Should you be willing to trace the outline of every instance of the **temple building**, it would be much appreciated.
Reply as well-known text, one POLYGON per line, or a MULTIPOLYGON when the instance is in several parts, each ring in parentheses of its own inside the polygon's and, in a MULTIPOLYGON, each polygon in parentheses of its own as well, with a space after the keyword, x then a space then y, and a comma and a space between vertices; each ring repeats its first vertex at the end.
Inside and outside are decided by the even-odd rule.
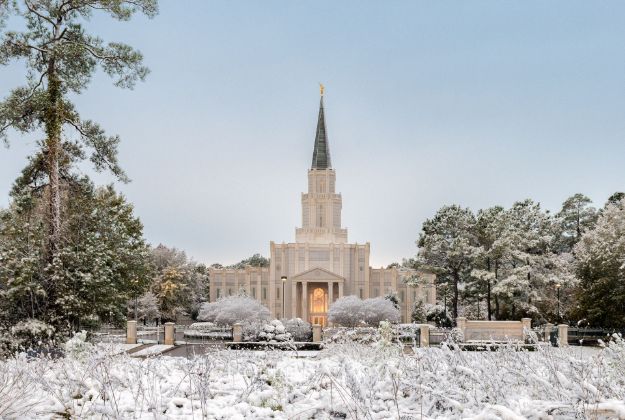
POLYGON ((261 301, 275 318, 301 318, 316 324, 327 325, 327 311, 334 301, 344 296, 355 295, 363 299, 395 293, 399 301, 402 322, 409 322, 414 303, 418 300, 432 304, 436 303, 435 274, 401 268, 373 268, 369 266, 370 256, 370 243, 349 243, 347 230, 341 226, 342 196, 336 192, 336 173, 332 166, 326 124, 322 89, 311 167, 308 171, 308 192, 301 195, 302 215, 300 228, 296 228, 295 242, 281 243, 270 242, 270 267, 248 267, 244 269, 210 269, 210 301, 224 296, 236 294, 242 289, 250 296, 261 301), (416 275, 422 280, 418 286, 406 285, 405 280, 416 275))

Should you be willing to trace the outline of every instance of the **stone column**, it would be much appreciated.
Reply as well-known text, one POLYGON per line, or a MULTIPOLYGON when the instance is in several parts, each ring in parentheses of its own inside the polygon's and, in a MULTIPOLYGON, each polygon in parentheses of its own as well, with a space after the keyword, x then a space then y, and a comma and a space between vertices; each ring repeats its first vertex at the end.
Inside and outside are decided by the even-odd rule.
POLYGON ((420 324, 420 347, 429 347, 429 332, 430 326, 427 324, 420 324))
POLYGON ((463 337, 463 341, 465 341, 464 337, 466 336, 466 321, 467 323, 466 317, 458 317, 456 318, 457 328, 461 330, 463 337))
POLYGON ((339 295, 338 297, 339 299, 343 297, 344 290, 344 286, 343 281, 339 281, 338 285, 339 287, 339 295))
POLYGON ((296 295, 297 289, 297 282, 292 280, 290 281, 291 285, 291 318, 296 318, 297 316, 296 301, 297 303, 297 293, 296 295))
POLYGON ((313 336, 313 342, 315 342, 316 343, 321 342, 321 325, 315 324, 312 326, 313 336))
POLYGON ((328 306, 330 306, 333 302, 334 281, 329 281, 328 284, 328 306))
POLYGON ((242 324, 236 322, 233 326, 233 342, 237 343, 242 342, 242 324))
POLYGON ((550 323, 546 323, 544 329, 544 341, 546 342, 550 342, 550 336, 553 326, 554 325, 550 323))
POLYGON ((174 345, 175 341, 175 324, 171 322, 169 322, 164 324, 164 328, 165 332, 164 337, 164 344, 167 345, 174 345))
POLYGON ((559 347, 567 347, 568 345, 568 330, 569 326, 565 324, 559 324, 558 327, 558 335, 559 347))
POLYGON ((306 322, 308 322, 308 304, 307 300, 308 298, 307 281, 302 281, 302 319, 306 322))
POLYGON ((129 344, 137 344, 137 321, 133 320, 131 321, 127 321, 127 330, 126 343, 129 344))
POLYGON ((528 338, 531 331, 531 318, 522 318, 521 322, 522 324, 524 341, 525 340, 528 338))

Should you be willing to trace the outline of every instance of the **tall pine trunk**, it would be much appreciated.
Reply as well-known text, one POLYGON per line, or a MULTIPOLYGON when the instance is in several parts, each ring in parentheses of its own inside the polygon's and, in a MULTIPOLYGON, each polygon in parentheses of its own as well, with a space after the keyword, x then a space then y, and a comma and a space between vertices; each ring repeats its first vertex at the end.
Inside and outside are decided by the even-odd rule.
POLYGON ((47 106, 45 114, 46 145, 47 155, 46 163, 49 181, 49 216, 48 237, 46 255, 49 263, 52 263, 60 248, 61 232, 61 200, 59 166, 61 155, 62 100, 60 81, 56 73, 55 60, 51 58, 48 64, 48 73, 47 106))
POLYGON ((453 305, 453 309, 454 323, 457 318, 458 316, 458 312, 459 290, 459 282, 460 280, 458 271, 453 273, 454 285, 454 292, 453 305))
MULTIPOLYGON (((491 284, 490 277, 487 281, 487 318, 490 322, 491 320, 492 309, 491 306, 491 284)), ((489 273, 491 269, 491 263, 490 258, 487 258, 487 269, 489 273)))

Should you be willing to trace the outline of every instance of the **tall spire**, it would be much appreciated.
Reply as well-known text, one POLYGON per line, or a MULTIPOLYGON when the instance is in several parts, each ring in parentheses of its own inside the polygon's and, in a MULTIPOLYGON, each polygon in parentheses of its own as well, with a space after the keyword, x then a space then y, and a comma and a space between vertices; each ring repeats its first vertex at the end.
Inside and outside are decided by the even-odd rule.
POLYGON ((324 91, 324 86, 320 83, 320 92, 321 96, 317 127, 311 169, 330 169, 332 168, 328 141, 325 120, 323 99, 324 91))

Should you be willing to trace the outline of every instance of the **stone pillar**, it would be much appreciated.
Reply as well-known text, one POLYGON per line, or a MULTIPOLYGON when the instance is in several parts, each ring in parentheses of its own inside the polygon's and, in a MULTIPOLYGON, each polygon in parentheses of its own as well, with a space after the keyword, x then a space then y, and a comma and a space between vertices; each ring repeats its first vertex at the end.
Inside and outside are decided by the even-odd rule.
POLYGON ((316 343, 321 342, 321 325, 315 324, 312 326, 313 336, 313 342, 315 342, 316 343))
POLYGON ((420 324, 420 347, 429 347, 429 332, 430 326, 427 324, 420 324))
POLYGON ((338 283, 339 289, 339 295, 338 297, 339 299, 343 297, 344 291, 344 286, 343 281, 339 281, 339 285, 338 283))
POLYGON ((171 322, 169 322, 164 324, 164 332, 165 330, 164 339, 164 344, 167 345, 174 345, 175 343, 175 324, 171 322))
POLYGON ((559 324, 558 327, 558 335, 559 347, 564 347, 568 346, 568 325, 564 324, 559 324))
POLYGON ((302 281, 302 318, 305 322, 309 322, 308 317, 308 294, 307 281, 302 281))
POLYGON ((329 281, 328 284, 328 306, 330 306, 333 302, 334 281, 329 281))
POLYGON ((464 342, 464 337, 466 334, 466 321, 467 323, 466 317, 457 317, 456 321, 457 325, 457 328, 461 330, 463 336, 463 340, 464 342))
POLYGON ((129 344, 137 344, 137 321, 133 320, 131 321, 127 321, 127 330, 126 343, 129 344))
POLYGON ((530 331, 531 333, 531 318, 522 318, 521 322, 522 324, 523 331, 523 335, 524 339, 527 339, 529 336, 530 331))
POLYGON ((233 342, 237 343, 242 342, 242 324, 236 322, 233 326, 233 342))
POLYGON ((297 282, 290 280, 291 294, 291 318, 297 318, 297 307, 296 309, 297 295, 296 293, 297 289, 297 282))
POLYGON ((544 341, 546 342, 550 342, 550 336, 553 326, 554 325, 550 323, 546 323, 544 329, 544 341))

